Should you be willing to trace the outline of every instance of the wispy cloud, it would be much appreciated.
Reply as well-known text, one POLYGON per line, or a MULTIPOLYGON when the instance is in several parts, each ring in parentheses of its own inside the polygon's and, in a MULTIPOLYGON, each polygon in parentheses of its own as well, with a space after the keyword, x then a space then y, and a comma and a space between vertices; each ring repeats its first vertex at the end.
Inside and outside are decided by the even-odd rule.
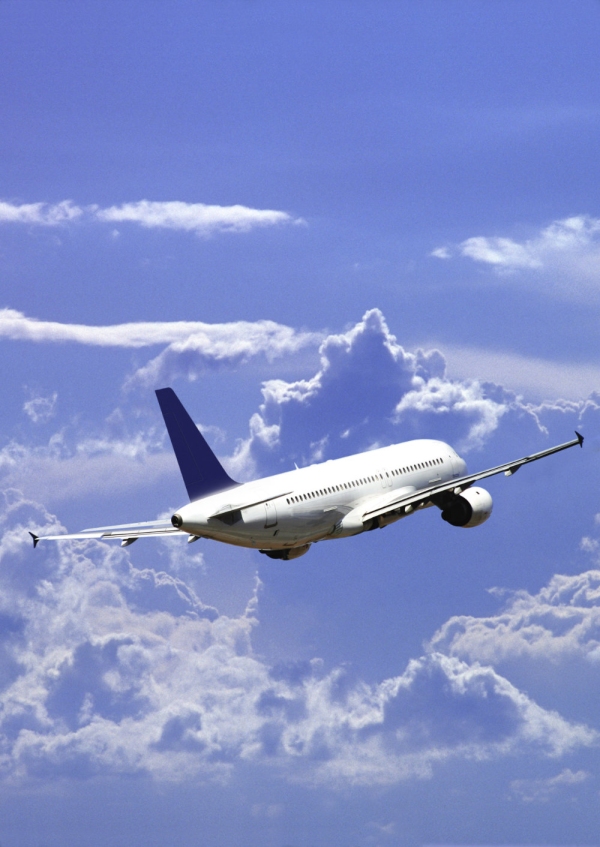
POLYGON ((532 237, 520 241, 509 237, 495 236, 476 236, 468 238, 457 245, 446 245, 438 247, 431 252, 431 256, 446 261, 456 257, 464 257, 492 268, 499 274, 514 274, 531 271, 537 277, 544 275, 551 278, 546 288, 562 295, 576 298, 592 290, 600 292, 600 219, 585 215, 578 215, 554 221, 532 237))
MULTIPOLYGON (((215 324, 191 321, 163 322, 144 322, 102 326, 60 323, 31 318, 15 310, 5 308, 0 310, 0 339, 53 343, 67 342, 104 347, 141 348, 155 345, 180 344, 182 353, 194 351, 215 360, 238 359, 263 353, 272 357, 295 351, 307 345, 317 344, 323 337, 317 333, 297 331, 287 326, 265 320, 254 322, 243 321, 215 324)), ((156 371, 162 366, 154 365, 156 371)))
POLYGON ((491 381, 507 386, 512 390, 525 392, 530 399, 557 398, 576 400, 587 396, 600 388, 600 366, 586 362, 576 363, 567 363, 521 355, 513 352, 473 347, 452 345, 444 343, 436 344, 443 351, 447 359, 447 367, 449 376, 462 379, 474 379, 491 381))
POLYGON ((111 222, 128 222, 137 223, 146 228, 163 228, 176 230, 191 231, 204 236, 219 232, 246 232, 254 228, 270 226, 287 223, 300 223, 301 219, 294 219, 287 212, 255 209, 240 205, 226 206, 187 203, 179 201, 161 202, 143 200, 96 211, 96 216, 99 220, 111 222))
POLYGON ((247 232, 253 229, 293 223, 298 224, 305 223, 303 219, 295 217, 284 211, 265 209, 257 209, 241 205, 224 206, 178 201, 151 201, 146 199, 106 208, 95 205, 79 206, 68 200, 53 204, 43 203, 17 204, 0 200, 0 223, 21 223, 33 225, 54 226, 64 225, 78 219, 110 223, 132 223, 148 228, 159 228, 191 232, 204 237, 221 232, 247 232))
POLYGON ((45 423, 53 417, 56 411, 57 392, 49 396, 32 396, 29 400, 24 403, 23 410, 34 423, 45 423))
POLYGON ((537 802, 542 803, 548 802, 558 791, 583 783, 589 778, 590 774, 582 770, 574 772, 567 768, 555 776, 545 779, 524 779, 512 781, 510 786, 511 792, 525 803, 537 802))
POLYGON ((16 205, 5 201, 0 201, 0 223, 20 223, 47 226, 56 226, 73 221, 81 217, 85 210, 73 204, 69 199, 56 204, 38 203, 16 205))

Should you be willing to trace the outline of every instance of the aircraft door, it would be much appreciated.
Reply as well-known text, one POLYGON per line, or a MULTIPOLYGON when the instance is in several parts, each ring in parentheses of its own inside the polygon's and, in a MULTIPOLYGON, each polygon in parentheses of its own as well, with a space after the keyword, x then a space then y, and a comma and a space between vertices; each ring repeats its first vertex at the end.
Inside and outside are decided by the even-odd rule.
POLYGON ((265 505, 265 528, 272 527, 277 525, 277 512, 276 507, 274 503, 267 502, 265 505))
POLYGON ((392 483, 393 481, 391 475, 383 468, 378 469, 378 474, 380 477, 381 486, 384 490, 392 487, 392 483))

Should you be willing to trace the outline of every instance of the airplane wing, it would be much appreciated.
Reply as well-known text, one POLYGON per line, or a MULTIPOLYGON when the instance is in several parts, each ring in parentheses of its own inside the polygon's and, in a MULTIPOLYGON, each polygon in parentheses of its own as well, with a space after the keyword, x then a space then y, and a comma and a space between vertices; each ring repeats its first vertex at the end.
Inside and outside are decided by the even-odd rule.
MULTIPOLYGON (((41 540, 74 540, 97 539, 121 539, 121 546, 127 546, 142 537, 176 534, 183 535, 188 534, 172 526, 171 521, 149 521, 147 522, 85 529, 73 534, 46 536, 38 536, 31 532, 34 549, 41 540)), ((195 540, 197 536, 189 536, 195 540)))
POLYGON ((444 502, 444 495, 452 494, 458 495, 479 480, 502 473, 508 476, 513 475, 521 466, 577 445, 582 446, 584 437, 576 432, 576 439, 499 466, 440 484, 427 487, 408 494, 399 492, 398 498, 374 509, 367 509, 363 515, 363 522, 368 520, 392 513, 408 513, 428 503, 432 503, 442 506, 444 502))

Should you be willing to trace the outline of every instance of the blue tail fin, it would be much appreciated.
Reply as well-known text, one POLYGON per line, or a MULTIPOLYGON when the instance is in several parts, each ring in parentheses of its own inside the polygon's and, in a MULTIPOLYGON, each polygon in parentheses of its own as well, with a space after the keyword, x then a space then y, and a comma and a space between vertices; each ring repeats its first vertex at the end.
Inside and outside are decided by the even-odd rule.
POLYGON ((228 488, 238 485, 226 472, 174 392, 170 387, 155 391, 186 488, 191 501, 228 488))

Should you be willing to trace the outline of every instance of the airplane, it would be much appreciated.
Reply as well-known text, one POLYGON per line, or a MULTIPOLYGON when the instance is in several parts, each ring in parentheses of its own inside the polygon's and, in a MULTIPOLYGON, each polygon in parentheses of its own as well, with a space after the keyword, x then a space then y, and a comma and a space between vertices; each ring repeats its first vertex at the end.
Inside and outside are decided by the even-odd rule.
POLYGON ((155 392, 190 501, 173 514, 170 521, 162 520, 87 529, 73 534, 38 536, 31 532, 34 548, 43 540, 121 539, 121 546, 128 546, 140 538, 171 535, 186 536, 189 543, 203 538, 254 549, 273 559, 290 560, 304 555, 313 543, 347 537, 387 526, 420 510, 434 506, 440 509, 442 519, 454 527, 472 528, 482 524, 492 515, 492 499, 489 492, 473 483, 498 474, 513 475, 521 466, 577 445, 583 446, 583 436, 576 432, 573 440, 478 473, 468 474, 465 461, 445 442, 425 439, 412 440, 325 462, 241 484, 229 476, 172 389, 164 388, 155 392))

